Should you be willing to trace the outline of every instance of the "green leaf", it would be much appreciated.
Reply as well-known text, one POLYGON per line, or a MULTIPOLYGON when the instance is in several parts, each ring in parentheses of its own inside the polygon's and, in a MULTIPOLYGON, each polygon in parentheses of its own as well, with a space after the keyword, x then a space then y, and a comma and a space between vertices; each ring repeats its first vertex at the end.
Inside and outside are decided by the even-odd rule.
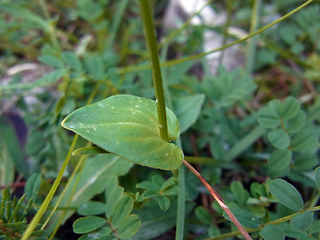
POLYGON ((204 207, 203 206, 199 206, 195 209, 195 214, 196 216, 202 223, 206 224, 210 224, 212 221, 212 217, 208 210, 204 207))
POLYGON ((315 178, 315 182, 318 189, 320 192, 320 167, 317 167, 314 172, 315 178))
POLYGON ((268 135, 268 138, 272 145, 279 149, 284 149, 288 147, 290 143, 290 138, 288 134, 282 129, 277 129, 270 131, 268 135))
POLYGON ((290 184, 284 180, 280 179, 274 179, 276 180, 272 180, 269 184, 269 189, 272 194, 279 200, 279 202, 288 208, 291 209, 295 211, 301 210, 303 207, 303 200, 299 192, 290 184))
POLYGON ((201 108, 205 98, 204 94, 197 94, 195 95, 191 95, 182 97, 177 99, 178 100, 173 101, 174 111, 176 115, 179 120, 181 133, 185 131, 194 124, 198 117, 200 113, 201 108))
POLYGON ((265 240, 281 240, 285 239, 285 235, 283 230, 279 227, 275 225, 272 225, 268 224, 259 232, 260 236, 265 240))
POLYGON ((243 204, 245 203, 246 199, 246 193, 241 182, 239 181, 233 181, 231 184, 231 191, 234 196, 235 199, 238 203, 243 204))
MULTIPOLYGON (((106 217, 110 218, 114 212, 115 209, 121 197, 123 196, 124 190, 123 188, 119 186, 115 186, 111 191, 110 194, 106 194, 107 196, 106 217)), ((108 186, 107 187, 108 189, 108 186)))
POLYGON ((79 148, 74 151, 73 151, 72 155, 75 156, 92 155, 94 155, 101 154, 101 153, 105 154, 110 153, 98 147, 82 147, 84 148, 79 148))
POLYGON ((62 61, 54 56, 50 55, 43 55, 38 58, 40 62, 41 62, 50 66, 57 68, 63 68, 64 66, 62 61))
POLYGON ((85 60, 85 66, 87 70, 94 80, 97 81, 104 79, 106 76, 105 67, 103 61, 103 60, 100 56, 96 55, 93 55, 86 59, 85 60))
POLYGON ((292 134, 292 133, 296 133, 298 131, 305 125, 307 117, 306 113, 302 111, 298 111, 300 112, 293 118, 288 121, 286 121, 284 122, 284 126, 287 131, 292 134))
POLYGON ((137 215, 131 214, 131 215, 126 217, 121 223, 118 227, 117 230, 119 234, 120 239, 126 239, 130 238, 137 233, 139 229, 141 224, 141 220, 140 219, 137 215))
POLYGON ((170 205, 170 199, 166 196, 160 195, 158 201, 159 205, 161 209, 161 210, 166 211, 169 209, 170 205))
POLYGON ((34 203, 35 202, 39 192, 42 180, 41 174, 35 173, 29 177, 25 186, 25 191, 26 195, 29 200, 33 199, 34 203))
POLYGON ((280 110, 280 117, 284 120, 289 120, 295 117, 299 111, 300 109, 300 103, 294 98, 290 96, 289 96, 281 103, 280 110))
MULTIPOLYGON (((141 219, 141 226, 137 234, 131 238, 134 240, 143 240, 154 239, 159 236, 166 232, 174 227, 176 223, 177 213, 176 208, 177 210, 177 204, 173 201, 168 211, 164 212, 156 205, 158 204, 153 202, 154 205, 149 204, 149 205, 135 211, 137 215, 138 214, 141 219)), ((186 202, 186 207, 185 216, 188 216, 192 209, 194 205, 186 202)))
POLYGON ((82 66, 81 62, 75 53, 70 51, 66 51, 62 53, 62 57, 64 62, 72 68, 70 69, 72 69, 78 72, 82 71, 82 66))
POLYGON ((257 118, 258 116, 257 120, 260 125, 265 128, 275 128, 279 126, 280 124, 280 120, 278 114, 270 109, 268 106, 265 106, 258 111, 257 118))
POLYGON ((318 221, 314 221, 312 225, 308 230, 308 233, 312 234, 315 233, 319 233, 320 231, 320 220, 316 220, 318 221))
POLYGON ((20 144, 17 133, 13 126, 7 118, 2 115, 0 118, 0 147, 1 145, 0 154, 0 184, 3 185, 11 184, 14 180, 15 168, 20 173, 22 173, 25 177, 29 177, 29 166, 27 165, 23 151, 17 151, 17 148, 19 148, 20 144))
POLYGON ((318 159, 316 155, 314 153, 306 152, 307 153, 302 153, 298 155, 294 158, 294 163, 293 168, 299 171, 303 171, 311 169, 315 167, 318 163, 318 159))
MULTIPOLYGON (((91 105, 78 109, 65 118, 61 125, 66 128, 73 131, 105 150, 120 156, 140 165, 167 170, 177 169, 182 163, 183 157, 183 152, 175 144, 164 141, 160 136, 158 118, 155 101, 148 99, 130 95, 115 95, 91 105)), ((177 119, 174 115, 171 110, 167 109, 168 131, 170 140, 176 140, 179 135, 179 124, 177 119)))
POLYGON ((79 206, 78 209, 78 214, 86 216, 91 215, 98 215, 104 213, 106 210, 106 206, 104 203, 96 201, 90 201, 85 203, 84 203, 79 206))
POLYGON ((111 236, 112 229, 108 226, 104 226, 96 230, 81 236, 78 240, 113 240, 117 239, 113 236, 113 233, 111 236))
POLYGON ((311 227, 313 222, 313 215, 310 211, 306 211, 306 212, 301 213, 297 215, 296 215, 291 219, 290 224, 292 228, 301 232, 305 231, 311 227))
POLYGON ((131 212, 133 208, 133 200, 130 196, 126 195, 125 195, 121 197, 117 204, 113 213, 111 217, 112 224, 116 227, 118 227, 121 223, 131 212))
MULTIPOLYGON (((261 224, 261 222, 257 216, 256 216, 250 212, 244 209, 238 208, 229 208, 241 224, 242 225, 248 228, 254 228, 252 229, 259 228, 261 224)), ((226 218, 230 221, 229 217, 224 212, 223 214, 225 218, 226 218)))
POLYGON ((319 143, 318 140, 318 138, 313 129, 309 128, 304 128, 302 129, 296 133, 291 142, 291 146, 294 151, 306 152, 315 150, 317 147, 319 143))
POLYGON ((15 3, 6 3, 2 2, 0 5, 0 9, 18 18, 21 18, 33 24, 34 28, 39 28, 45 31, 48 31, 49 29, 49 23, 47 22, 43 19, 29 10, 25 7, 21 7, 19 6, 15 3))
POLYGON ((220 68, 219 71, 218 76, 214 77, 207 78, 202 82, 202 87, 207 96, 211 98, 217 105, 223 107, 227 107, 232 105, 236 102, 244 99, 248 96, 250 96, 251 91, 255 90, 256 86, 253 80, 248 76, 244 74, 237 70, 232 72, 227 72, 225 68, 220 68))
POLYGON ((268 165, 271 169, 276 170, 283 170, 288 167, 291 161, 292 156, 292 152, 286 149, 281 149, 283 150, 276 150, 272 152, 269 159, 268 160, 268 165))
POLYGON ((83 233, 87 233, 95 230, 107 223, 105 219, 100 217, 94 216, 86 216, 88 217, 83 217, 76 220, 73 224, 73 230, 74 232, 79 234, 83 233))
MULTIPOLYGON (((75 177, 68 188, 64 197, 60 204, 62 205, 67 205, 67 199, 71 198, 71 202, 70 205, 77 207, 84 203, 89 201, 96 195, 100 193, 105 190, 108 179, 114 176, 118 176, 126 174, 129 171, 133 164, 129 163, 128 166, 128 161, 117 156, 110 154, 101 154, 89 157, 88 157, 83 166, 82 173, 74 175, 75 177), (73 188, 76 183, 78 185, 75 192, 73 194, 73 188)), ((70 209, 65 216, 64 221, 75 212, 70 209)), ((62 213, 61 211, 56 214, 58 216, 54 219, 57 220, 62 213)), ((56 225, 52 222, 52 226, 56 225)))

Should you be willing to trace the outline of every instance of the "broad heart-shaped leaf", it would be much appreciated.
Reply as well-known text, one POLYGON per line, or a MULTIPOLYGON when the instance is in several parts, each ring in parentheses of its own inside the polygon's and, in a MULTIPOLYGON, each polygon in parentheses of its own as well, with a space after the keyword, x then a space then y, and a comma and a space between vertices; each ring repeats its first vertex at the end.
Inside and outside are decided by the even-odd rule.
MULTIPOLYGON (((120 156, 133 162, 145 166, 167 170, 177 169, 182 164, 183 156, 182 150, 172 143, 167 142, 160 137, 158 118, 156 106, 156 102, 152 100, 131 95, 114 95, 97 103, 78 109, 65 118, 61 125, 65 128, 71 130, 105 150, 120 156)), ((171 110, 166 109, 167 113, 168 127, 168 131, 170 140, 176 140, 179 135, 179 122, 171 110)))

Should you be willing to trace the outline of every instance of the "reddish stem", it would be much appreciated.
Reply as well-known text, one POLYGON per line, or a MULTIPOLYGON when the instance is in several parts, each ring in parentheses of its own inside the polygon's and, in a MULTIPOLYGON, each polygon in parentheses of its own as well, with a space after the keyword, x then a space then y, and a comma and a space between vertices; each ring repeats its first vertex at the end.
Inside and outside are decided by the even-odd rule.
POLYGON ((231 211, 223 201, 216 191, 211 187, 208 183, 195 168, 192 167, 187 161, 183 160, 183 163, 196 175, 205 186, 214 198, 229 217, 230 219, 238 229, 246 240, 253 240, 244 228, 239 222, 236 218, 231 211))

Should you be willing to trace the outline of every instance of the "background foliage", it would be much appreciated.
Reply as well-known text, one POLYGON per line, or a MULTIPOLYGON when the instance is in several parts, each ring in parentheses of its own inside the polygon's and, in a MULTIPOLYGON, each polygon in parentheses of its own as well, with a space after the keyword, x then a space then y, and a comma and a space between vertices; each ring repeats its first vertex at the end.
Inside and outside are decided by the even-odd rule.
MULTIPOLYGON (((167 105, 175 114, 180 122, 181 144, 186 160, 193 163, 210 184, 214 185, 241 223, 251 232, 253 239, 320 239, 319 205, 320 189, 319 146, 320 122, 319 73, 320 65, 319 54, 320 4, 316 1, 287 19, 246 42, 238 44, 245 63, 234 70, 228 70, 221 63, 216 77, 210 74, 207 57, 178 64, 167 62, 168 67, 162 67, 167 105)), ((154 94, 138 5, 136 1, 99 1, 81 0, 73 1, 13 0, 0 2, 0 48, 1 54, 0 71, 1 75, 0 90, 1 105, 0 116, 0 178, 1 194, 0 219, 0 239, 19 239, 32 217, 39 208, 63 163, 74 135, 61 128, 61 120, 74 110, 112 95, 126 93, 153 99, 154 94)), ((187 171, 185 176, 186 190, 181 193, 178 188, 178 173, 142 167, 110 154, 98 154, 93 151, 74 153, 58 192, 33 236, 34 239, 96 239, 174 239, 177 215, 185 214, 185 239, 212 239, 231 238, 239 234, 193 174, 187 171), (178 194, 184 194, 186 202, 185 212, 177 212, 178 194), (59 207, 49 219, 49 214, 58 201, 59 207)), ((163 27, 162 20, 167 1, 153 1, 154 15, 159 41, 165 43, 160 50, 162 62, 186 58, 203 51, 203 33, 213 27, 204 24, 196 26, 188 24, 170 39, 165 38, 175 31, 163 27)), ((230 24, 248 31, 255 20, 260 28, 300 5, 300 1, 260 1, 257 8, 257 1, 230 1, 229 5, 219 1, 206 6, 219 10, 229 8, 230 24)), ((80 137, 75 148, 89 147, 87 142, 80 137)), ((213 28, 223 35, 225 25, 213 28)), ((234 36, 228 36, 233 41, 238 39, 234 36)))

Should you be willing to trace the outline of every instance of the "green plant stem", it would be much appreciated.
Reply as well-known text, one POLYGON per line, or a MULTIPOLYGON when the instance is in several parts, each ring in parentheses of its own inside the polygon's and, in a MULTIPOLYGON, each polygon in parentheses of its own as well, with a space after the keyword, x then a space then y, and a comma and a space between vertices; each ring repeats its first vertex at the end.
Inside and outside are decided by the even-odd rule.
MULTIPOLYGON (((257 232, 261 230, 268 224, 279 224, 290 220, 295 216, 304 212, 309 211, 311 212, 320 211, 320 206, 315 206, 317 207, 314 207, 299 211, 290 215, 286 216, 276 220, 269 222, 258 228, 254 229, 248 229, 248 232, 252 233, 253 232, 257 232)), ((238 231, 236 232, 232 232, 224 234, 221 235, 217 237, 203 239, 206 240, 217 240, 221 239, 234 237, 239 235, 242 234, 238 231)))
MULTIPOLYGON (((176 230, 176 234, 175 239, 178 240, 182 240, 184 239, 184 235, 185 213, 185 168, 182 164, 178 170, 178 189, 179 195, 178 193, 177 209, 176 230)), ((167 69, 163 69, 163 81, 164 91, 166 95, 167 102, 167 106, 171 109, 173 109, 172 98, 168 87, 167 76, 167 69)), ((168 46, 168 44, 165 44, 162 49, 161 54, 161 59, 164 60, 167 58, 168 46)), ((182 148, 181 138, 179 136, 176 143, 178 147, 182 148)))
POLYGON ((47 26, 48 29, 46 29, 48 32, 50 40, 53 46, 57 49, 59 48, 58 39, 57 41, 56 32, 55 26, 52 23, 50 18, 50 15, 44 0, 38 0, 41 11, 42 9, 43 14, 46 19, 47 23, 48 21, 47 26), (51 22, 49 25, 48 23, 50 22, 51 22))
MULTIPOLYGON (((74 192, 75 192, 81 177, 84 163, 86 159, 86 156, 82 156, 78 162, 70 178, 69 179, 67 184, 56 205, 57 207, 60 202, 65 194, 67 189, 68 189, 76 174, 79 170, 81 166, 81 168, 80 175, 79 173, 77 180, 76 178, 76 183, 73 188, 72 190, 72 194, 70 194, 70 197, 67 202, 66 207, 70 206, 72 199, 73 194, 74 196, 74 192)), ((49 238, 49 240, 52 240, 59 229, 60 225, 64 218, 67 212, 65 209, 62 214, 60 216, 58 220, 54 229, 49 238)), ((87 144, 90 145, 91 145, 91 143, 87 144)))
MULTIPOLYGON (((223 33, 223 38, 222 45, 225 45, 227 43, 228 35, 228 29, 231 23, 232 9, 232 0, 228 0, 227 3, 227 20, 224 26, 223 33)), ((225 51, 222 51, 220 56, 219 59, 219 66, 223 65, 222 64, 223 59, 225 51)))
MULTIPOLYGON (((215 52, 224 50, 225 49, 245 41, 261 33, 275 25, 281 22, 292 15, 299 11, 303 8, 312 3, 315 0, 308 0, 292 11, 288 13, 280 18, 262 28, 254 32, 243 38, 237 40, 231 43, 225 45, 219 48, 214 49, 210 51, 184 58, 182 58, 165 62, 162 63, 161 66, 166 67, 176 65, 185 62, 199 59, 207 55, 215 52)), ((120 68, 118 69, 118 73, 121 74, 138 71, 150 69, 150 65, 145 65, 143 66, 139 66, 120 68)))
POLYGON ((28 240, 34 230, 41 219, 49 204, 53 196, 57 189, 62 178, 64 172, 68 164, 76 144, 78 138, 78 134, 76 134, 74 138, 65 160, 61 168, 55 181, 48 194, 40 208, 37 213, 34 217, 31 222, 28 226, 23 235, 21 240, 28 240))
MULTIPOLYGON (((183 240, 184 238, 184 233, 185 213, 185 168, 182 164, 178 170, 178 187, 179 195, 178 193, 177 211, 176 230, 176 240, 183 240)), ((181 144, 180 137, 177 142, 179 147, 181 147, 181 144)))
POLYGON ((192 167, 187 161, 183 160, 184 165, 188 167, 199 179, 204 185, 210 193, 218 203, 223 210, 238 229, 246 240, 252 240, 249 234, 239 222, 228 207, 223 201, 216 191, 211 187, 208 183, 197 170, 192 167))
MULTIPOLYGON (((248 42, 246 60, 246 70, 247 74, 251 75, 254 67, 255 59, 256 45, 258 40, 258 36, 251 38, 248 42)), ((251 21, 250 33, 252 33, 256 31, 258 26, 261 13, 262 5, 262 1, 260 0, 254 0, 253 5, 251 21)))
POLYGON ((233 159, 248 148, 251 145, 266 132, 266 129, 260 126, 256 126, 251 132, 245 136, 232 147, 225 156, 224 159, 226 161, 230 161, 233 159))
POLYGON ((200 14, 213 0, 209 0, 208 2, 201 7, 198 11, 193 14, 186 20, 182 26, 177 29, 173 31, 165 38, 163 40, 159 45, 159 48, 161 48, 166 45, 177 35, 190 24, 192 19, 196 16, 200 14))
POLYGON ((114 40, 118 31, 120 23, 120 21, 122 18, 125 10, 128 4, 129 0, 125 0, 123 1, 119 1, 117 7, 115 14, 115 16, 113 19, 112 24, 109 31, 110 35, 108 39, 107 38, 107 42, 106 46, 109 48, 111 48, 114 42, 114 40))
POLYGON ((148 50, 151 63, 152 73, 156 99, 160 134, 161 138, 168 142, 169 142, 168 130, 167 128, 166 109, 164 95, 160 65, 159 61, 158 50, 153 21, 151 10, 149 3, 149 0, 139 0, 139 4, 145 35, 148 50))

